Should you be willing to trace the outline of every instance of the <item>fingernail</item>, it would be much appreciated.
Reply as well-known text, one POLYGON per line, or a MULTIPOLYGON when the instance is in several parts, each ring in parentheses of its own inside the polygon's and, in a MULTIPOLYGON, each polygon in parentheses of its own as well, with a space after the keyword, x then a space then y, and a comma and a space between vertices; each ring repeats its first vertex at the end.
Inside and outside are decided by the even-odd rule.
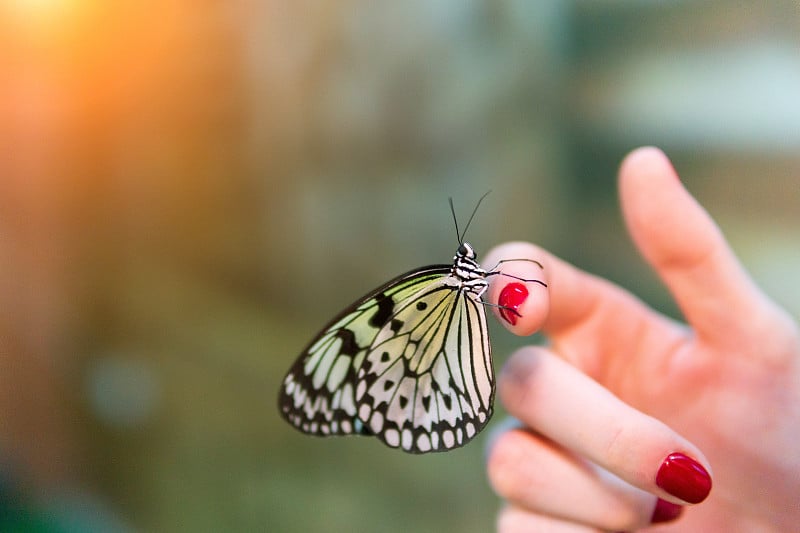
POLYGON ((668 493, 689 503, 698 504, 707 497, 711 489, 712 483, 710 476, 703 466, 693 459, 681 453, 672 453, 664 460, 656 476, 656 484, 668 493))
POLYGON ((662 499, 658 498, 651 520, 651 523, 659 523, 671 521, 677 519, 681 514, 683 510, 683 506, 672 503, 662 499))
POLYGON ((500 314, 506 321, 512 325, 516 324, 519 317, 518 309, 527 298, 529 293, 527 287, 521 283, 508 283, 502 290, 499 296, 498 302, 501 307, 500 314))

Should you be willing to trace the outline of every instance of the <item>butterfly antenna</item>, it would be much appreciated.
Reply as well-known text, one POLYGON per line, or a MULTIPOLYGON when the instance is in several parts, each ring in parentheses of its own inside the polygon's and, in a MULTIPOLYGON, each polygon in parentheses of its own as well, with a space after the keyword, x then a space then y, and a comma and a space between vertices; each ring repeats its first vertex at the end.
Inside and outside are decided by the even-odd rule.
MULTIPOLYGON (((463 243, 463 239, 481 203, 491 192, 491 190, 489 190, 479 199, 471 215, 468 220, 463 232, 459 236, 459 243, 463 243)), ((451 209, 452 207, 452 200, 451 202, 451 209)), ((455 212, 454 215, 455 218, 455 212)))
POLYGON ((453 200, 451 196, 448 199, 451 210, 456 231, 457 237, 459 244, 463 244, 462 243, 461 237, 459 232, 457 218, 455 213, 453 200))

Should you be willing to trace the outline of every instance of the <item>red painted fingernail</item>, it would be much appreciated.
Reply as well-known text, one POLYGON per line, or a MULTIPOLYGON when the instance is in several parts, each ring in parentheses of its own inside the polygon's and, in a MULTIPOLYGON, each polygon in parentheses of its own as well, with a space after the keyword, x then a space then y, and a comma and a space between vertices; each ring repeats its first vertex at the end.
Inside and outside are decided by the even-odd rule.
POLYGON ((499 296, 498 302, 501 307, 500 312, 501 316, 511 325, 515 325, 519 316, 518 309, 527 298, 529 293, 527 287, 521 283, 508 283, 502 290, 499 296))
POLYGON ((677 519, 682 514, 683 506, 672 503, 662 499, 658 498, 651 520, 651 523, 659 523, 671 521, 677 519))
POLYGON ((656 484, 668 493, 689 503, 701 503, 708 495, 712 486, 711 477, 702 465, 693 459, 681 453, 672 453, 664 460, 656 476, 656 484))

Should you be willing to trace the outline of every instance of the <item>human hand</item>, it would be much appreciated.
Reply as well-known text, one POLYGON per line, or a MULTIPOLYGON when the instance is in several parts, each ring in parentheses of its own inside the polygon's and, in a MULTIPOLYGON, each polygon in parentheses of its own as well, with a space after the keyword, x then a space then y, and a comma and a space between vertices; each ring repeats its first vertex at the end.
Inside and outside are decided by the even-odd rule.
POLYGON ((548 347, 524 347, 511 356, 498 378, 498 397, 522 426, 502 432, 491 444, 487 468, 491 485, 507 502, 497 521, 501 532, 586 532, 602 530, 648 530, 651 522, 666 522, 657 531, 717 532, 794 531, 800 523, 800 336, 796 322, 761 292, 747 276, 711 218, 685 190, 667 158, 658 149, 643 148, 628 155, 621 168, 619 186, 623 214, 633 241, 675 298, 689 326, 660 315, 620 287, 579 270, 529 243, 508 243, 491 250, 483 264, 494 265, 501 259, 528 258, 542 262, 543 271, 526 262, 506 262, 502 270, 525 278, 545 280, 549 289, 533 287, 527 299, 518 285, 497 275, 490 290, 490 301, 519 309, 520 317, 494 310, 511 318, 508 330, 526 336, 541 328, 550 340, 548 347), (698 502, 679 517, 685 504, 698 502), (675 452, 684 456, 665 462, 675 452))

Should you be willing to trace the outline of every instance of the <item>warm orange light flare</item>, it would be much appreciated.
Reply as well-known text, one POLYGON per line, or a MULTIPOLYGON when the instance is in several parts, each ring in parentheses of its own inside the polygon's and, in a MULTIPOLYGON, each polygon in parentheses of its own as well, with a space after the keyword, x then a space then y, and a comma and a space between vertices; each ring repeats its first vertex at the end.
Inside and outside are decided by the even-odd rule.
POLYGON ((64 24, 66 19, 73 15, 81 0, 4 0, 0 12, 5 12, 9 19, 18 25, 20 30, 49 30, 64 24))

